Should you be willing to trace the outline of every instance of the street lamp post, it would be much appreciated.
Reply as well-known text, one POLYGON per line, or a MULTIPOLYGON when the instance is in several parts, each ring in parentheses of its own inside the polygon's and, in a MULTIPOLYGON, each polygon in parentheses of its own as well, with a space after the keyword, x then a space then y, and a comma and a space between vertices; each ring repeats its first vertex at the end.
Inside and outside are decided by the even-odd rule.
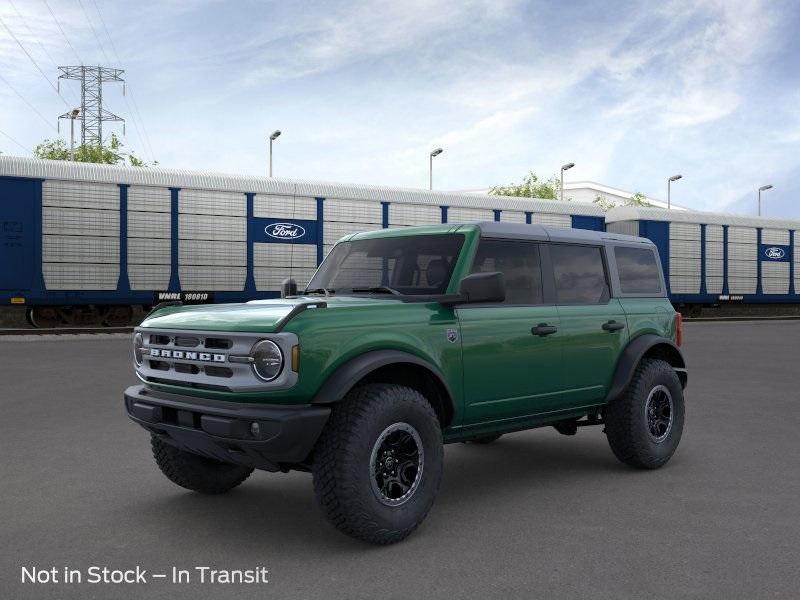
POLYGON ((758 188, 758 216, 761 216, 761 196, 762 192, 773 188, 772 184, 767 184, 758 188))
POLYGON ((281 130, 276 130, 269 136, 269 177, 271 178, 273 175, 273 143, 281 134, 281 130))
POLYGON ((429 159, 429 189, 432 190, 432 164, 433 158, 439 155, 443 152, 443 148, 436 148, 430 152, 429 159))
POLYGON ((71 134, 70 137, 70 161, 74 161, 74 124, 75 120, 80 113, 80 109, 75 108, 69 113, 71 134))
POLYGON ((682 175, 678 174, 668 178, 668 210, 671 209, 671 183, 678 180, 682 178, 682 175))
POLYGON ((570 169, 575 166, 575 162, 571 162, 561 166, 560 175, 560 199, 563 203, 564 197, 564 172, 570 169))

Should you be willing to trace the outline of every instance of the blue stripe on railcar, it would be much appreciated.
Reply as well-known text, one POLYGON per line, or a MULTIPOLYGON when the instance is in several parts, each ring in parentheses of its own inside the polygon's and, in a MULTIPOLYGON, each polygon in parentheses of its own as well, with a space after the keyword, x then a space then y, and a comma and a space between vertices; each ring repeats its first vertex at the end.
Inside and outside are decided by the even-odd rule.
MULTIPOLYGON (((580 215, 571 215, 571 222, 572 228, 576 228, 597 231, 605 231, 605 221, 604 217, 580 215)), ((530 222, 527 217, 531 213, 526 213, 526 222, 530 222)))
POLYGON ((669 223, 660 221, 639 220, 639 236, 650 239, 657 247, 667 287, 667 291, 671 296, 670 287, 669 251, 670 253, 669 240, 669 223))
MULTIPOLYGON (((254 247, 252 231, 248 225, 246 235, 246 269, 245 294, 251 296, 255 294, 256 290, 254 271, 254 247)), ((255 193, 246 193, 246 212, 247 224, 251 223, 254 217, 254 213, 255 193)))
POLYGON ((33 290, 37 288, 41 279, 41 269, 36 267, 36 257, 41 255, 41 181, 17 178, 0 178, 0 291, 13 293, 33 290))
POLYGON ((120 293, 127 294, 130 292, 130 287, 128 271, 128 195, 129 185, 125 184, 119 184, 120 195, 119 206, 119 251, 120 263, 119 276, 117 288, 120 293))
POLYGON ((171 225, 170 229, 171 233, 171 268, 170 279, 168 287, 168 292, 179 292, 181 288, 180 284, 179 269, 179 194, 180 188, 169 188, 171 196, 171 225))

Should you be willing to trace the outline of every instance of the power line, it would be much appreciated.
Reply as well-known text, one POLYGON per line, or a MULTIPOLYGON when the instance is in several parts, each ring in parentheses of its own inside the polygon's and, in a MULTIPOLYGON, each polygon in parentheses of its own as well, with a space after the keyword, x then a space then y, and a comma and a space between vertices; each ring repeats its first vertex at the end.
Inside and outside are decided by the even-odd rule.
POLYGON ((27 23, 25 16, 21 13, 12 0, 8 0, 11 6, 18 16, 22 22, 32 39, 34 39, 45 55, 46 55, 50 62, 56 70, 58 65, 49 52, 39 39, 33 32, 30 27, 27 23))
POLYGON ((80 7, 86 18, 88 24, 99 47, 107 63, 111 62, 95 29, 93 25, 90 17, 83 4, 81 0, 77 0, 80 7))
POLYGON ((71 108, 70 104, 62 97, 58 89, 47 76, 32 56, 0 16, 0 22, 9 34, 16 42, 41 74, 68 108, 71 108))
POLYGON ((0 79, 26 104, 50 127, 57 131, 57 127, 54 126, 51 121, 46 118, 42 113, 19 92, 15 89, 13 85, 0 73, 0 79))
MULTIPOLYGON (((141 142, 146 146, 145 150, 149 153, 151 161, 155 161, 155 156, 153 150, 144 120, 141 115, 130 85, 129 83, 127 87, 131 97, 131 104, 129 104, 125 95, 123 96, 133 119, 134 127, 141 142), (142 123, 140 131, 138 122, 142 123), (130 108, 132 103, 133 109, 130 108)), ((96 0, 92 0, 94 6, 104 31, 110 43, 113 52, 120 66, 122 66, 122 61, 97 3, 96 0)))
POLYGON ((44 3, 65 40, 67 44, 72 50, 75 55, 78 59, 78 63, 82 66, 84 63, 80 56, 69 40, 61 25, 48 3, 47 0, 43 0, 44 3))
POLYGON ((10 135, 2 130, 0 130, 0 134, 1 134, 10 140, 18 146, 27 152, 32 152, 31 150, 22 144, 10 135))

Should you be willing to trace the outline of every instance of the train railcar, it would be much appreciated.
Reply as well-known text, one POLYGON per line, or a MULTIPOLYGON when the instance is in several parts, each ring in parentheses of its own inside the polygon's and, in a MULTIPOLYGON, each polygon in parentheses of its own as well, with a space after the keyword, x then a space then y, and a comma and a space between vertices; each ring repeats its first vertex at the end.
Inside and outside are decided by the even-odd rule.
POLYGON ((160 301, 176 299, 186 302, 231 302, 278 296, 282 279, 292 275, 301 286, 309 280, 322 258, 338 239, 356 231, 449 222, 495 220, 601 230, 605 227, 602 210, 592 205, 510 197, 463 194, 149 168, 137 168, 0 156, 0 304, 26 306, 30 322, 39 326, 128 323, 134 306, 148 307, 160 301))
POLYGON ((797 232, 800 228, 800 221, 748 217, 716 213, 636 207, 613 208, 606 216, 606 231, 644 236, 652 240, 658 246, 672 302, 684 311, 695 316, 701 307, 728 302, 759 303, 794 303, 800 301, 800 286, 796 279, 800 261, 797 232))

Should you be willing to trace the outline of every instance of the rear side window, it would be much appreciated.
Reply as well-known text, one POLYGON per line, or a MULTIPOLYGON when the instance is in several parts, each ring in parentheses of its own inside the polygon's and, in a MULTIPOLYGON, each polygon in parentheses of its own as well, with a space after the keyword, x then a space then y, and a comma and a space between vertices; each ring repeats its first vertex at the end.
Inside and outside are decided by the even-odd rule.
POLYGON ((614 252, 620 281, 620 286, 622 293, 631 294, 662 294, 660 273, 655 254, 650 248, 636 248, 619 246, 614 248, 614 252))
POLYGON ((502 272, 506 288, 505 304, 541 304, 543 300, 541 271, 538 245, 534 243, 497 240, 481 239, 473 264, 472 272, 502 272))
POLYGON ((557 302, 561 304, 598 304, 607 302, 610 296, 600 247, 559 244, 555 244, 550 247, 550 254, 553 267, 557 302))

